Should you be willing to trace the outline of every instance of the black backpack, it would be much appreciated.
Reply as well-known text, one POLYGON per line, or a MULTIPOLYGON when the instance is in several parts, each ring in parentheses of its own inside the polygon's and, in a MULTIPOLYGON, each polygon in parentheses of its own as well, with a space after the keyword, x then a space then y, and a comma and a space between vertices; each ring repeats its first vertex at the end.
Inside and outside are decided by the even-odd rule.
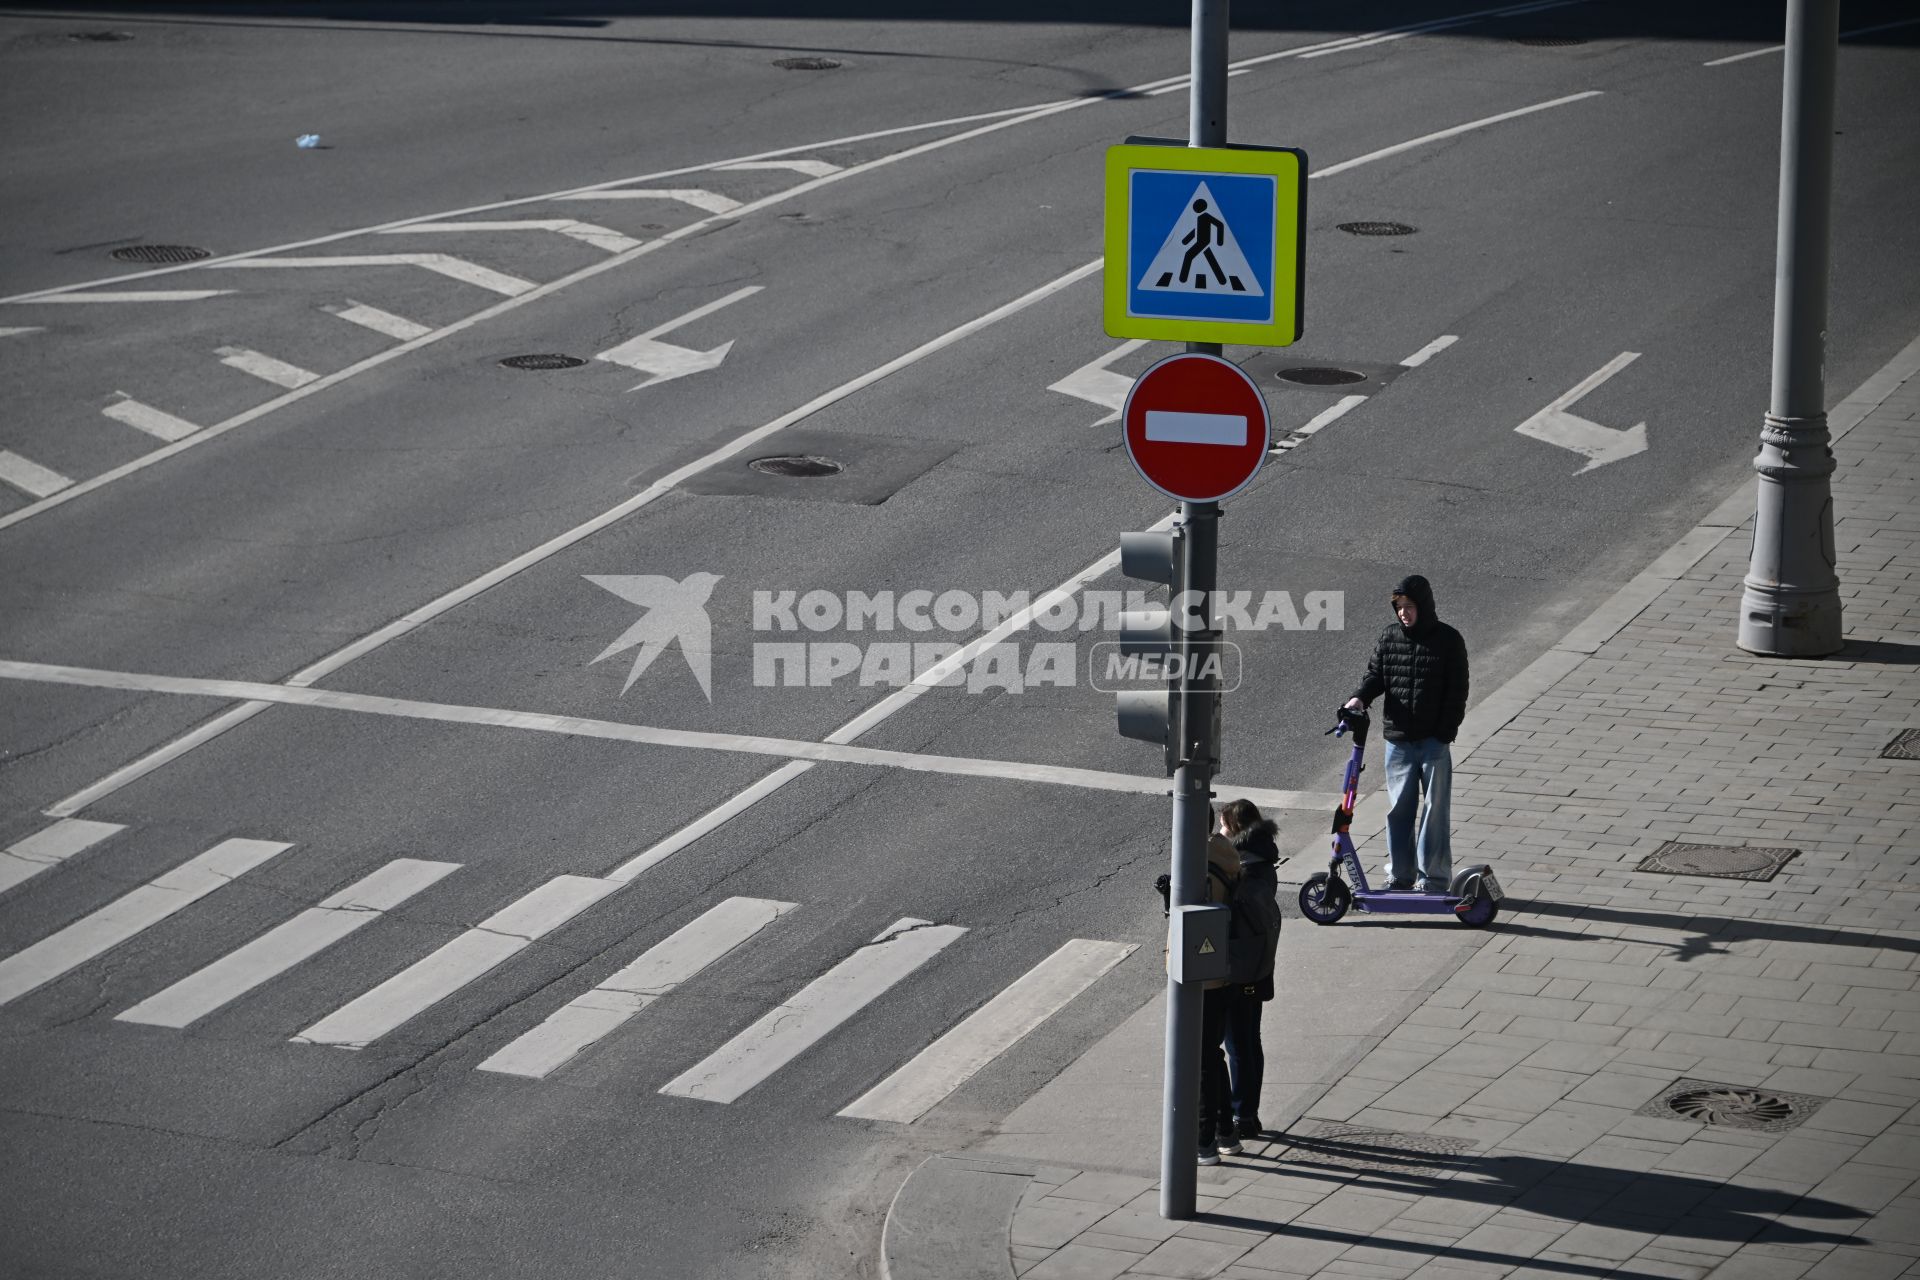
POLYGON ((1219 879, 1226 888, 1226 904, 1229 908, 1229 984, 1256 989, 1260 1000, 1273 999, 1272 979, 1282 919, 1277 900, 1277 880, 1271 865, 1260 863, 1242 867, 1241 876, 1230 881, 1220 869, 1209 862, 1209 874, 1219 879))

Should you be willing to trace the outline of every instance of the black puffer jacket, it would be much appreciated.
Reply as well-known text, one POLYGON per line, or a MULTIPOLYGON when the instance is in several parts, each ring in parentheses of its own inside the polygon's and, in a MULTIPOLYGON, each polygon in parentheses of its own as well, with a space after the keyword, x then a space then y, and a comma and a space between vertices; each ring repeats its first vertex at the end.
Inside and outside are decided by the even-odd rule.
POLYGON ((1273 975, 1282 917, 1278 904, 1276 867, 1279 856, 1276 840, 1277 824, 1264 819, 1228 837, 1240 862, 1240 880, 1235 896, 1247 919, 1241 924, 1257 932, 1259 941, 1244 948, 1235 943, 1235 952, 1246 951, 1245 955, 1235 954, 1236 968, 1242 970, 1237 976, 1263 1002, 1274 998, 1273 975))
POLYGON ((1380 633, 1364 680, 1353 695, 1367 705, 1383 693, 1384 737, 1391 741, 1415 741, 1430 738, 1453 743, 1465 714, 1470 686, 1466 645, 1458 631, 1437 619, 1431 587, 1424 577, 1412 574, 1394 587, 1393 594, 1408 596, 1419 608, 1414 626, 1402 627, 1397 618, 1380 633))

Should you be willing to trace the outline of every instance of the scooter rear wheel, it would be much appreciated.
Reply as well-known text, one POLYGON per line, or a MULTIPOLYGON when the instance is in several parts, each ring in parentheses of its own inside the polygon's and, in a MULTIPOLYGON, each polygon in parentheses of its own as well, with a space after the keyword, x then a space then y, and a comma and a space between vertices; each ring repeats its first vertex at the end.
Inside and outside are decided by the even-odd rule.
POLYGON ((1299 906, 1304 917, 1319 925, 1331 925, 1340 920, 1348 911, 1352 902, 1351 892, 1343 882, 1326 873, 1318 873, 1303 883, 1299 896, 1299 906))
POLYGON ((1491 925, 1498 913, 1498 905, 1486 892, 1480 892, 1465 911, 1455 911, 1456 918, 1460 923, 1469 927, 1482 928, 1491 925))

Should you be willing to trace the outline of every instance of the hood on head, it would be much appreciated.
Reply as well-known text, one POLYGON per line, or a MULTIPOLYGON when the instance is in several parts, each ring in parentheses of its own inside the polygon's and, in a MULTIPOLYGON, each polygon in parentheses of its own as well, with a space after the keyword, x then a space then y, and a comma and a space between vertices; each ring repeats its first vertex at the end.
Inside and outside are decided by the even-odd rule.
POLYGON ((1250 827, 1242 830, 1229 837, 1242 864, 1277 861, 1278 851, 1276 842, 1277 824, 1269 819, 1261 819, 1250 827))
POLYGON ((1437 619, 1432 590, 1427 579, 1419 574, 1405 576, 1393 587, 1391 596, 1405 596, 1414 601, 1418 608, 1416 627, 1437 619))

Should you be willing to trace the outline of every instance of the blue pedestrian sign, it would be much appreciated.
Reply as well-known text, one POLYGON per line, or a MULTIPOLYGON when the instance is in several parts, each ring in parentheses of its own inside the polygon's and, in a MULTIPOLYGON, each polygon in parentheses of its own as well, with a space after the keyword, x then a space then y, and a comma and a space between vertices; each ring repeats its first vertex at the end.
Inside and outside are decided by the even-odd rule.
POLYGON ((1105 326, 1110 336, 1253 345, 1287 345, 1299 337, 1301 322, 1305 157, 1295 150, 1255 148, 1202 149, 1132 144, 1108 149, 1105 326))

